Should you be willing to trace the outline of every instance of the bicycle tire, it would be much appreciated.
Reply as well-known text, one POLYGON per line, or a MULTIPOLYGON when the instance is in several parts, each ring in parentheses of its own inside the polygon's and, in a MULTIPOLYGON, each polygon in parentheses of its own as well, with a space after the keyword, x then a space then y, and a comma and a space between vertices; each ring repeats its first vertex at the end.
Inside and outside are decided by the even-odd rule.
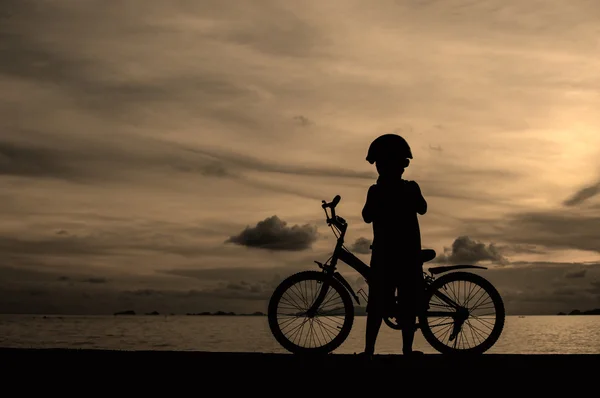
POLYGON ((495 287, 486 279, 479 275, 468 272, 453 272, 442 276, 434 281, 428 288, 425 295, 425 303, 428 304, 435 292, 450 282, 461 281, 471 282, 485 291, 490 297, 494 306, 496 313, 494 325, 490 334, 484 341, 472 347, 464 349, 458 349, 447 345, 440 341, 433 332, 427 316, 420 314, 418 318, 422 333, 427 342, 435 349, 442 354, 482 354, 487 351, 497 342, 501 335, 505 324, 505 308, 501 296, 495 287))
POLYGON ((288 351, 294 354, 326 354, 331 352, 338 348, 348 337, 353 325, 354 319, 354 307, 352 302, 352 298, 344 286, 334 278, 322 272, 314 271, 303 271, 292 275, 283 280, 275 289, 270 299, 268 307, 268 323, 271 331, 274 337, 279 344, 288 351), (342 300, 344 312, 344 316, 343 323, 338 333, 330 342, 320 346, 312 347, 304 347, 290 340, 283 332, 278 320, 278 306, 284 294, 296 284, 305 281, 315 281, 319 283, 328 282, 330 287, 334 289, 340 296, 342 300))

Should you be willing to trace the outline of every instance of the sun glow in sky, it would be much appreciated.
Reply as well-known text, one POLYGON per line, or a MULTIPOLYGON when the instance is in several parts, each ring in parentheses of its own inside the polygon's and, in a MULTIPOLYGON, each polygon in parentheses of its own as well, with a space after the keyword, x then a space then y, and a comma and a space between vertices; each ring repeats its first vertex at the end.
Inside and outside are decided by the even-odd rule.
MULTIPOLYGON (((359 218, 367 189, 377 179, 374 167, 365 161, 367 146, 378 135, 395 131, 408 139, 415 157, 404 177, 418 181, 430 207, 420 219, 424 245, 437 250, 440 261, 461 261, 466 253, 491 267, 486 275, 500 288, 510 313, 546 313, 594 307, 599 301, 600 194, 600 27, 600 6, 594 1, 445 0, 441 1, 193 1, 7 0, 0 7, 0 199, 0 312, 110 313, 131 307, 140 311, 182 312, 263 310, 275 283, 294 271, 314 267, 313 260, 326 260, 333 248, 333 237, 325 225, 320 202, 341 194, 339 213, 351 223, 347 238, 350 247, 360 238, 372 239, 371 227, 359 218), (249 241, 225 242, 250 227, 283 244, 284 249, 266 250, 249 241)), ((368 253, 358 253, 368 263, 368 253)))

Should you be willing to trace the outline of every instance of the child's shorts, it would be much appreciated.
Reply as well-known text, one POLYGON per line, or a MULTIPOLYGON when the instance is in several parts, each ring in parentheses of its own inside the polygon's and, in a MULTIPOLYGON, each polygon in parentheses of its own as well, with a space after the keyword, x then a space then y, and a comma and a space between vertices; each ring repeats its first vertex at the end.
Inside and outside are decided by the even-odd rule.
POLYGON ((400 310, 402 314, 411 317, 416 317, 419 305, 423 299, 424 288, 422 267, 403 267, 399 266, 392 269, 388 269, 383 267, 373 268, 371 277, 369 281, 369 290, 367 308, 367 312, 376 312, 383 316, 389 316, 396 310, 400 310), (398 300, 396 306, 396 294, 398 300))

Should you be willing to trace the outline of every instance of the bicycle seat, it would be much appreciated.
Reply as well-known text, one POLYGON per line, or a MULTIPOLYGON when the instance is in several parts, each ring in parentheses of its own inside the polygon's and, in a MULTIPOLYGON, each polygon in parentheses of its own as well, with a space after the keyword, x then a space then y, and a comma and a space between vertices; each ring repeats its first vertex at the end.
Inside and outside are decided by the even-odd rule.
MULTIPOLYGON (((434 249, 422 249, 421 252, 421 260, 424 264, 425 263, 432 260, 436 257, 436 253, 434 249)), ((372 245, 371 245, 369 247, 372 251, 372 245)))
POLYGON ((436 257, 436 253, 435 250, 431 249, 422 249, 421 252, 421 259, 423 263, 425 263, 432 260, 436 257))

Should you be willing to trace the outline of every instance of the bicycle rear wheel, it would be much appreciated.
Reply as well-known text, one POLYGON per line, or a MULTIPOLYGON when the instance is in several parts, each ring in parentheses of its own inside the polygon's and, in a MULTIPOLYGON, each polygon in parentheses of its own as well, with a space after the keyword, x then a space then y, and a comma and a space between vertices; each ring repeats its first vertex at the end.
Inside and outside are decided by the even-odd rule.
POLYGON ((434 281, 429 287, 425 295, 425 302, 428 307, 427 311, 419 316, 419 322, 423 336, 434 349, 444 354, 466 353, 471 354, 481 354, 490 349, 500 337, 505 323, 505 309, 501 296, 491 283, 479 275, 467 272, 454 272, 445 275, 434 281), (456 303, 458 308, 448 304, 448 298, 456 303))
POLYGON ((275 290, 270 300, 268 308, 268 322, 272 334, 282 347, 295 354, 326 354, 338 348, 348 337, 354 321, 354 308, 351 297, 343 285, 331 276, 315 271, 303 271, 286 278, 275 290), (313 305, 321 293, 322 300, 314 316, 306 313, 313 305))

